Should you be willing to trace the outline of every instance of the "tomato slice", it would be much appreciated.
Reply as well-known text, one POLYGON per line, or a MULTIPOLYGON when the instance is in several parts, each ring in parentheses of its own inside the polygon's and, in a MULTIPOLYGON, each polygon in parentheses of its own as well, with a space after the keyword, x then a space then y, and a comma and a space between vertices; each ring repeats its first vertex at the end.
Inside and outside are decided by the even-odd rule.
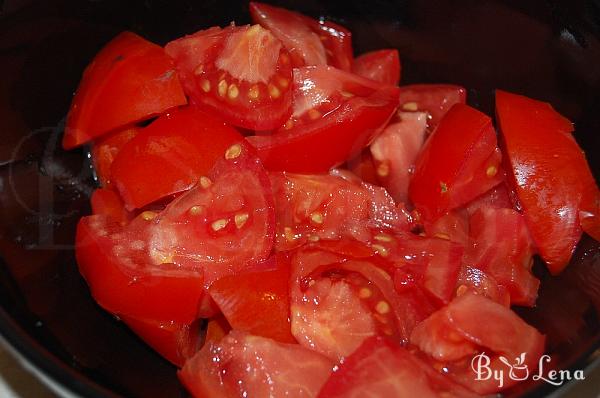
POLYGON ((280 127, 291 114, 291 101, 292 71, 289 54, 278 39, 270 32, 258 25, 240 27, 232 26, 222 29, 215 27, 178 39, 167 44, 164 50, 174 59, 185 90, 193 102, 233 125, 254 130, 268 130, 280 127))
POLYGON ((163 198, 189 189, 197 183, 201 176, 207 176, 217 159, 221 158, 228 147, 242 140, 242 136, 233 128, 194 107, 186 107, 162 116, 141 131, 122 148, 111 167, 113 181, 129 210, 142 207, 163 198))
POLYGON ((167 56, 162 48, 130 32, 124 32, 117 36, 100 51, 86 69, 74 98, 67 118, 63 143, 64 149, 70 149, 97 138, 109 132, 160 114, 172 108, 183 105, 187 102, 171 59, 167 56))
POLYGON ((323 398, 393 397, 412 397, 433 398, 442 396, 447 397, 478 397, 458 384, 432 369, 429 364, 391 340, 380 337, 372 337, 365 340, 358 350, 348 357, 330 377, 321 390, 318 397, 323 398))
POLYGON ((563 117, 547 103, 534 100, 526 97, 496 90, 496 109, 506 153, 511 170, 511 182, 516 192, 530 231, 542 257, 553 274, 560 273, 568 263, 582 232, 581 228, 582 224, 590 231, 600 227, 600 220, 598 216, 598 205, 600 198, 598 187, 588 165, 584 154, 571 134, 573 127, 570 121, 563 117))
POLYGON ((289 261, 284 253, 273 256, 274 269, 260 272, 243 273, 234 275, 226 276, 215 281, 209 289, 211 297, 216 303, 233 329, 239 330, 253 335, 267 337, 285 343, 297 343, 291 333, 289 286, 290 274, 289 261))
POLYGON ((369 147, 376 167, 378 179, 395 200, 400 203, 406 203, 408 199, 408 192, 409 182, 413 174, 417 157, 424 142, 427 126, 427 114, 422 112, 400 112, 401 121, 388 125, 382 133, 376 137, 369 147))
POLYGON ((286 344, 262 337, 254 336, 235 330, 218 343, 209 342, 190 360, 177 375, 194 397, 314 397, 328 378, 334 365, 332 361, 321 355, 296 344, 286 344))
POLYGON ((350 31, 339 25, 322 19, 318 21, 298 13, 281 8, 257 2, 250 2, 250 13, 254 22, 259 24, 270 30, 283 44, 289 50, 294 68, 310 65, 324 65, 328 64, 340 69, 350 71, 352 64, 353 54, 350 31))
POLYGON ((398 210, 393 201, 383 188, 349 181, 334 175, 305 175, 289 173, 269 173, 275 199, 276 219, 276 249, 280 251, 293 249, 310 241, 323 240, 336 240, 346 236, 359 241, 368 242, 371 238, 371 229, 402 231, 409 231, 409 224, 406 215, 398 210))
POLYGON ((490 118, 475 109, 463 104, 456 104, 446 115, 425 145, 417 160, 415 172, 409 188, 409 196, 424 220, 433 221, 448 211, 463 205, 502 182, 504 178, 500 164, 501 156, 496 144, 496 135, 490 118))
POLYGON ((94 170, 101 186, 108 187, 112 185, 111 167, 114 160, 124 145, 136 136, 140 130, 138 127, 129 127, 101 137, 93 142, 91 150, 92 161, 94 166, 94 170))
POLYGON ((113 220, 125 225, 134 218, 134 214, 126 210, 120 196, 115 191, 104 188, 98 188, 93 193, 90 200, 93 214, 104 215, 113 220))
POLYGON ((509 372, 497 372, 506 369, 505 361, 512 363, 517 359, 519 367, 512 369, 518 373, 520 368, 534 371, 543 352, 545 339, 536 329, 526 323, 508 308, 477 294, 468 292, 454 300, 447 306, 441 309, 414 329, 411 342, 439 360, 443 359, 441 366, 446 369, 446 373, 460 384, 480 394, 492 394, 518 383, 517 377, 509 377, 509 372), (473 358, 469 342, 487 354, 490 359, 489 367, 503 378, 503 387, 499 388, 499 382, 493 378, 486 380, 476 380, 477 375, 471 366, 473 358), (466 346, 460 345, 461 341, 466 342, 466 346), (453 351, 452 347, 461 351, 453 351), (440 333, 444 328, 446 332, 440 333))
POLYGON ((198 321, 188 324, 180 324, 172 322, 161 322, 140 320, 135 318, 122 316, 121 319, 134 332, 163 357, 178 367, 182 367, 187 359, 191 358, 199 348, 200 325, 198 321))
POLYGON ((480 208, 470 219, 470 234, 472 247, 467 251, 465 262, 482 270, 491 276, 510 293, 512 304, 519 305, 534 306, 540 281, 532 275, 531 271, 534 249, 523 215, 511 209, 480 208))
POLYGON ((113 314, 147 320, 168 321, 184 324, 189 324, 195 320, 199 301, 203 293, 203 274, 196 270, 183 270, 175 264, 163 264, 157 267, 149 263, 145 249, 144 231, 134 225, 126 228, 102 215, 83 217, 78 224, 76 239, 76 256, 80 272, 87 282, 96 301, 102 307, 113 314))
POLYGON ((356 74, 385 84, 398 85, 400 81, 401 73, 401 65, 398 50, 394 49, 384 49, 366 53, 361 55, 355 59, 352 65, 352 72, 356 74))
POLYGON ((430 117, 429 124, 430 131, 433 131, 446 113, 457 103, 466 103, 466 89, 460 86, 445 84, 416 84, 401 87, 400 98, 400 110, 405 111, 423 111, 428 113, 430 117))
POLYGON ((177 198, 151 220, 148 245, 151 259, 156 266, 166 263, 177 264, 181 269, 202 270, 207 289, 212 282, 226 275, 232 275, 267 259, 272 249, 274 237, 274 221, 273 200, 267 174, 256 157, 252 148, 243 142, 233 145, 221 154, 221 158, 206 177, 202 179, 194 188, 177 198))
POLYGON ((331 67, 321 66, 303 68, 294 70, 294 111, 292 116, 281 129, 270 136, 255 136, 246 138, 258 149, 260 157, 266 168, 272 171, 287 171, 301 173, 325 172, 358 154, 381 130, 393 115, 398 103, 398 88, 381 84, 331 67))

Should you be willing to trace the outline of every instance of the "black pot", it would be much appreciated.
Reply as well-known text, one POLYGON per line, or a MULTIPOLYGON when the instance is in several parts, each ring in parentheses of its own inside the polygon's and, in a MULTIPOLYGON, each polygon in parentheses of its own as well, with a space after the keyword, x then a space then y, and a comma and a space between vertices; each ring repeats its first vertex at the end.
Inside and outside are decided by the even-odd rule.
MULTIPOLYGON (((95 185, 85 150, 65 152, 59 147, 65 115, 84 67, 104 44, 121 30, 131 30, 159 43, 214 25, 249 23, 248 2, 186 0, 182 1, 150 0, 124 1, 80 0, 4 1, 0 25, 0 334, 27 360, 51 379, 82 396, 174 397, 186 395, 176 378, 175 368, 163 360, 119 322, 96 306, 76 268, 72 242, 78 218, 89 213, 88 198, 95 185)), ((421 1, 346 0, 333 2, 309 0, 297 2, 281 0, 280 5, 317 17, 325 16, 348 27, 354 34, 355 53, 386 47, 398 47, 403 63, 403 83, 432 82, 458 83, 468 88, 469 103, 489 114, 493 115, 493 89, 501 88, 551 102, 556 109, 576 123, 576 138, 585 150, 597 179, 600 174, 600 11, 599 0, 421 1)), ((517 309, 524 318, 548 336, 548 349, 560 369, 584 368, 592 359, 591 353, 600 347, 600 245, 584 236, 569 268, 559 277, 550 277, 540 263, 534 270, 543 281, 536 309, 517 309)), ((545 395, 553 387, 547 383, 528 381, 509 391, 507 395, 545 395)))

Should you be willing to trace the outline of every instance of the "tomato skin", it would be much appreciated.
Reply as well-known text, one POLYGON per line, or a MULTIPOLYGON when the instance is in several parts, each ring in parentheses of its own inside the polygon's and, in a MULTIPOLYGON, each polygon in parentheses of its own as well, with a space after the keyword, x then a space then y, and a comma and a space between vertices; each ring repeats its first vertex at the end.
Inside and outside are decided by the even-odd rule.
POLYGON ((351 356, 347 357, 337 370, 332 374, 319 393, 318 398, 336 398, 383 397, 417 397, 430 398, 442 396, 447 397, 473 397, 477 396, 430 367, 428 363, 414 355, 409 351, 391 340, 377 336, 368 338, 351 356))
POLYGON ((280 342, 289 343, 297 343, 290 331, 290 314, 289 284, 290 276, 289 261, 286 255, 279 254, 274 257, 274 269, 255 272, 244 273, 222 277, 213 283, 209 290, 211 296, 225 316, 232 328, 254 335, 270 338, 280 342))
POLYGON ((409 188, 409 196, 424 220, 433 221, 448 211, 463 205, 502 182, 505 176, 501 173, 500 160, 500 153, 496 145, 496 135, 489 117, 471 107, 456 103, 446 115, 432 135, 425 144, 417 160, 415 172, 409 188))
POLYGON ((401 86, 400 99, 400 110, 405 111, 424 111, 429 113, 430 119, 428 124, 431 131, 433 131, 445 114, 457 103, 466 104, 466 89, 460 86, 447 84, 415 84, 413 85, 401 86))
POLYGON ((353 54, 351 39, 351 32, 343 27, 332 22, 321 20, 316 20, 301 14, 286 9, 257 2, 250 2, 250 13, 253 21, 272 31, 275 36, 280 39, 290 53, 294 67, 328 64, 340 69, 347 71, 351 70, 353 54))
POLYGON ((112 185, 111 168, 113 162, 117 155, 125 144, 135 137, 138 133, 140 129, 136 127, 130 127, 101 137, 94 141, 91 149, 92 161, 94 166, 94 170, 101 186, 108 187, 112 185))
POLYGON ((267 169, 271 171, 286 171, 298 173, 323 173, 358 154, 381 130, 392 116, 398 104, 397 100, 399 88, 390 86, 384 86, 369 80, 329 67, 307 67, 300 70, 295 78, 295 108, 300 101, 311 102, 317 94, 310 93, 305 87, 317 87, 334 86, 327 97, 337 99, 329 101, 325 98, 321 98, 323 106, 337 104, 334 109, 329 109, 325 116, 312 119, 310 110, 306 109, 296 118, 291 119, 293 126, 289 128, 284 127, 271 136, 255 136, 246 138, 257 148, 260 157, 267 169), (348 92, 353 95, 349 98, 343 97, 342 92, 348 92))
POLYGON ((573 126, 570 121, 563 117, 548 104, 519 95, 496 90, 496 110, 506 155, 511 168, 510 181, 515 190, 532 236, 551 273, 556 274, 560 273, 568 263, 582 232, 582 225, 590 232, 599 229, 598 206, 600 195, 597 185, 587 163, 585 156, 572 136, 573 126))
POLYGON ((173 111, 160 117, 147 127, 143 129, 131 140, 123 146, 112 165, 111 172, 114 183, 129 210, 140 208, 167 196, 187 190, 196 184, 201 176, 207 176, 216 161, 221 157, 227 148, 236 142, 242 141, 242 136, 233 128, 194 107, 191 106, 173 111))
POLYGON ((160 322, 140 320, 132 317, 121 316, 121 320, 141 338, 156 351, 167 360, 177 366, 182 367, 187 359, 191 358, 195 353, 199 347, 198 340, 200 332, 199 327, 199 322, 195 322, 191 324, 179 324, 172 322, 160 322))
POLYGON ((123 32, 115 38, 100 51, 86 69, 72 103, 67 119, 63 141, 63 148, 68 149, 76 147, 116 129, 156 116, 170 109, 187 103, 172 61, 160 47, 131 32, 123 32))
POLYGON ((111 219, 120 223, 123 225, 127 224, 131 219, 132 221, 134 215, 126 210, 122 201, 118 194, 112 190, 104 188, 99 188, 94 191, 90 200, 91 201, 92 213, 98 215, 98 214, 105 215, 111 219))
POLYGON ((352 72, 364 77, 383 83, 393 85, 398 85, 401 77, 401 65, 398 50, 394 49, 383 49, 362 54, 355 59, 352 65, 352 72))
MULTIPOLYGON (((203 293, 203 278, 201 273, 191 271, 183 272, 171 264, 163 264, 161 274, 154 273, 150 270, 143 271, 145 263, 139 264, 141 269, 135 269, 125 265, 112 252, 115 245, 112 236, 125 233, 123 228, 104 216, 96 215, 82 218, 78 224, 76 238, 76 257, 80 272, 90 287, 92 294, 99 305, 113 314, 147 320, 164 321, 172 321, 177 323, 188 324, 196 319, 198 303, 203 293)), ((135 239, 123 237, 122 245, 135 239)), ((136 238, 140 239, 139 232, 135 231, 136 238)))
POLYGON ((192 358, 188 361, 178 375, 181 381, 195 397, 315 397, 331 372, 333 362, 321 355, 296 344, 287 344, 233 330, 218 343, 209 342, 192 358))
POLYGON ((186 93, 194 104, 217 116, 232 125, 252 130, 270 130, 281 126, 289 116, 291 111, 291 94, 292 68, 288 52, 271 32, 258 25, 252 26, 229 26, 223 29, 214 27, 174 40, 166 45, 165 50, 174 59, 186 93))

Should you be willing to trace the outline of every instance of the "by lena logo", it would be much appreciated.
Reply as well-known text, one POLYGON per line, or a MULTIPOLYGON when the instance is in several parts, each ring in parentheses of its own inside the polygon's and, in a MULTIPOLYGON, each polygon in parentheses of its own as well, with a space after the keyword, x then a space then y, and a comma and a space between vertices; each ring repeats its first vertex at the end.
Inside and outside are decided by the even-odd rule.
POLYGON ((550 355, 542 355, 537 364, 537 372, 530 371, 528 364, 526 362, 526 353, 523 353, 512 361, 503 356, 498 356, 493 360, 484 352, 473 357, 471 362, 471 366, 476 376, 476 380, 497 380, 499 389, 505 386, 505 380, 522 381, 530 378, 535 381, 541 380, 555 386, 561 386, 566 382, 572 380, 584 380, 585 378, 583 370, 577 370, 573 372, 566 370, 546 370, 551 360, 550 355))

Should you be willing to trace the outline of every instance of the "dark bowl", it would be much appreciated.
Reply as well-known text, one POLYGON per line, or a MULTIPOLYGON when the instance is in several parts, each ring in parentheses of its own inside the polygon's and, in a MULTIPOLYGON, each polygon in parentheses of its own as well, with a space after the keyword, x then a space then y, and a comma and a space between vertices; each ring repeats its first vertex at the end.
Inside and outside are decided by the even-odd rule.
MULTIPOLYGON (((225 25, 234 19, 238 24, 249 23, 248 2, 143 0, 134 1, 64 0, 42 1, 4 1, 0 23, 0 260, 0 333, 23 357, 44 374, 75 393, 85 396, 171 397, 186 396, 175 375, 175 368, 159 357, 124 326, 94 303, 74 261, 73 242, 78 217, 89 213, 88 197, 96 184, 84 149, 65 153, 59 146, 66 112, 84 67, 107 41, 122 30, 131 30, 159 43, 213 25, 225 25)), ((600 173, 600 1, 415 1, 351 0, 335 2, 308 0, 299 2, 281 1, 281 5, 316 17, 324 16, 347 26, 354 34, 355 53, 386 47, 398 47, 403 62, 403 83, 444 82, 461 84, 469 89, 469 103, 493 115, 493 89, 500 88, 546 100, 577 124, 576 138, 586 151, 596 178, 600 173)), ((592 352, 600 347, 600 255, 598 243, 584 237, 568 269, 559 277, 550 277, 540 263, 534 268, 543 281, 536 309, 517 309, 524 318, 548 336, 548 348, 555 366, 562 369, 584 368, 593 360, 592 352)), ((553 386, 528 381, 509 391, 508 395, 545 395, 553 386)))

